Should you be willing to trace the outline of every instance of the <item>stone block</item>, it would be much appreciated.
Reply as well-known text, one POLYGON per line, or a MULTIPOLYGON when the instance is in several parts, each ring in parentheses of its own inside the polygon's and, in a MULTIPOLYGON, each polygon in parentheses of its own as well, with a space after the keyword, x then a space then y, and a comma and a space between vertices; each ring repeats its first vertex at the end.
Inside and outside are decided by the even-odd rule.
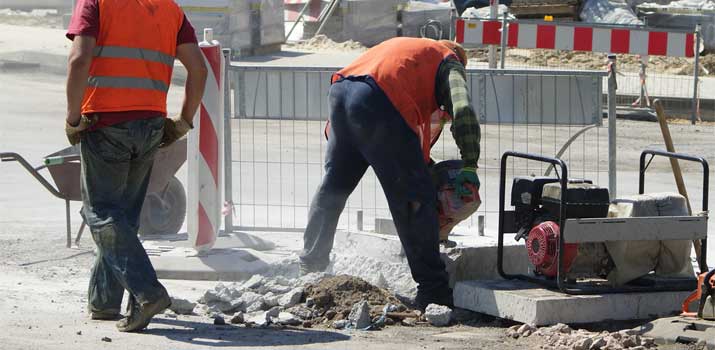
POLYGON ((589 295, 571 295, 544 289, 537 285, 521 281, 490 280, 492 281, 467 281, 457 282, 454 289, 454 306, 498 317, 538 326, 549 325, 560 323, 575 324, 599 322, 609 320, 636 320, 673 315, 678 313, 682 302, 691 292, 666 292, 589 295))

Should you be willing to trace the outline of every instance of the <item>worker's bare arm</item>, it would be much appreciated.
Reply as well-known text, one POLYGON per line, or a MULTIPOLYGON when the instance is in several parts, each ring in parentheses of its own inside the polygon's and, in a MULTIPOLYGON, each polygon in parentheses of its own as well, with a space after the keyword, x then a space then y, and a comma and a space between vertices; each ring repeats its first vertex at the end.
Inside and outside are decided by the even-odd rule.
POLYGON ((81 115, 81 105, 88 82, 89 72, 93 57, 93 52, 96 45, 96 39, 92 36, 86 36, 78 35, 74 37, 68 60, 68 77, 66 86, 67 102, 67 122, 71 125, 78 125, 81 115))
POLYGON ((207 78, 208 70, 205 64, 201 51, 196 43, 187 43, 177 46, 177 57, 186 69, 188 74, 185 89, 185 95, 181 112, 181 118, 191 124, 194 116, 200 104, 204 93, 205 83, 207 78))

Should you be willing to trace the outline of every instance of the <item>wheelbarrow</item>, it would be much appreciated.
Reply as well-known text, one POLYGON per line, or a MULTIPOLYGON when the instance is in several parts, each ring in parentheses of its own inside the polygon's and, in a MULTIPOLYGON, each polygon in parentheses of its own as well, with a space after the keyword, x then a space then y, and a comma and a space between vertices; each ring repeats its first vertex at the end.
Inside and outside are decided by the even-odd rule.
MULTIPOLYGON (((155 157, 153 168, 147 192, 140 217, 140 224, 139 233, 144 236, 160 234, 177 234, 185 221, 187 202, 185 188, 175 175, 186 160, 187 140, 184 138, 165 148, 160 148, 155 157)), ((0 162, 16 161, 24 168, 44 187, 54 196, 65 201, 66 212, 67 248, 71 247, 72 241, 70 206, 70 201, 81 201, 80 175, 81 167, 79 149, 76 145, 61 150, 44 157, 42 165, 34 167, 18 153, 0 153, 0 162), (49 173, 54 185, 40 172, 46 169, 49 173)), ((78 245, 86 225, 84 218, 74 243, 78 245)))

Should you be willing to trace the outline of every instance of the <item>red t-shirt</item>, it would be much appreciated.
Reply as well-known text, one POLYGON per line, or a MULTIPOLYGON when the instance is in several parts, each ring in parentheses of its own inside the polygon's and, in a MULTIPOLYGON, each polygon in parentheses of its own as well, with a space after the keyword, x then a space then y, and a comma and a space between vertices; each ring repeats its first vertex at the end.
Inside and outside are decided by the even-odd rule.
MULTIPOLYGON (((73 40, 75 36, 91 36, 97 39, 99 31, 100 19, 98 0, 77 0, 76 6, 70 22, 66 36, 68 39, 73 40)), ((125 111, 123 112, 108 112, 98 113, 99 117, 99 121, 94 127, 94 129, 133 120, 148 119, 159 117, 165 117, 164 113, 156 111, 125 111)), ((195 30, 185 15, 183 22, 177 37, 177 46, 182 44, 198 42, 195 34, 195 30)))

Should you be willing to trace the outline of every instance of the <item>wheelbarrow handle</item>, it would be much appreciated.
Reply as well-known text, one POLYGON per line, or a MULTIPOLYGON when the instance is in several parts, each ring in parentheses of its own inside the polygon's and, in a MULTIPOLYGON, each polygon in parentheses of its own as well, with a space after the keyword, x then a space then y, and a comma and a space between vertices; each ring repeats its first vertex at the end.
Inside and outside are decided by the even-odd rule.
POLYGON ((24 168, 44 187, 53 195, 58 198, 66 200, 65 196, 61 193, 40 174, 38 170, 45 167, 43 167, 36 169, 31 166, 23 157, 16 153, 10 152, 6 152, 4 153, 0 153, 0 162, 5 162, 16 161, 24 168))

